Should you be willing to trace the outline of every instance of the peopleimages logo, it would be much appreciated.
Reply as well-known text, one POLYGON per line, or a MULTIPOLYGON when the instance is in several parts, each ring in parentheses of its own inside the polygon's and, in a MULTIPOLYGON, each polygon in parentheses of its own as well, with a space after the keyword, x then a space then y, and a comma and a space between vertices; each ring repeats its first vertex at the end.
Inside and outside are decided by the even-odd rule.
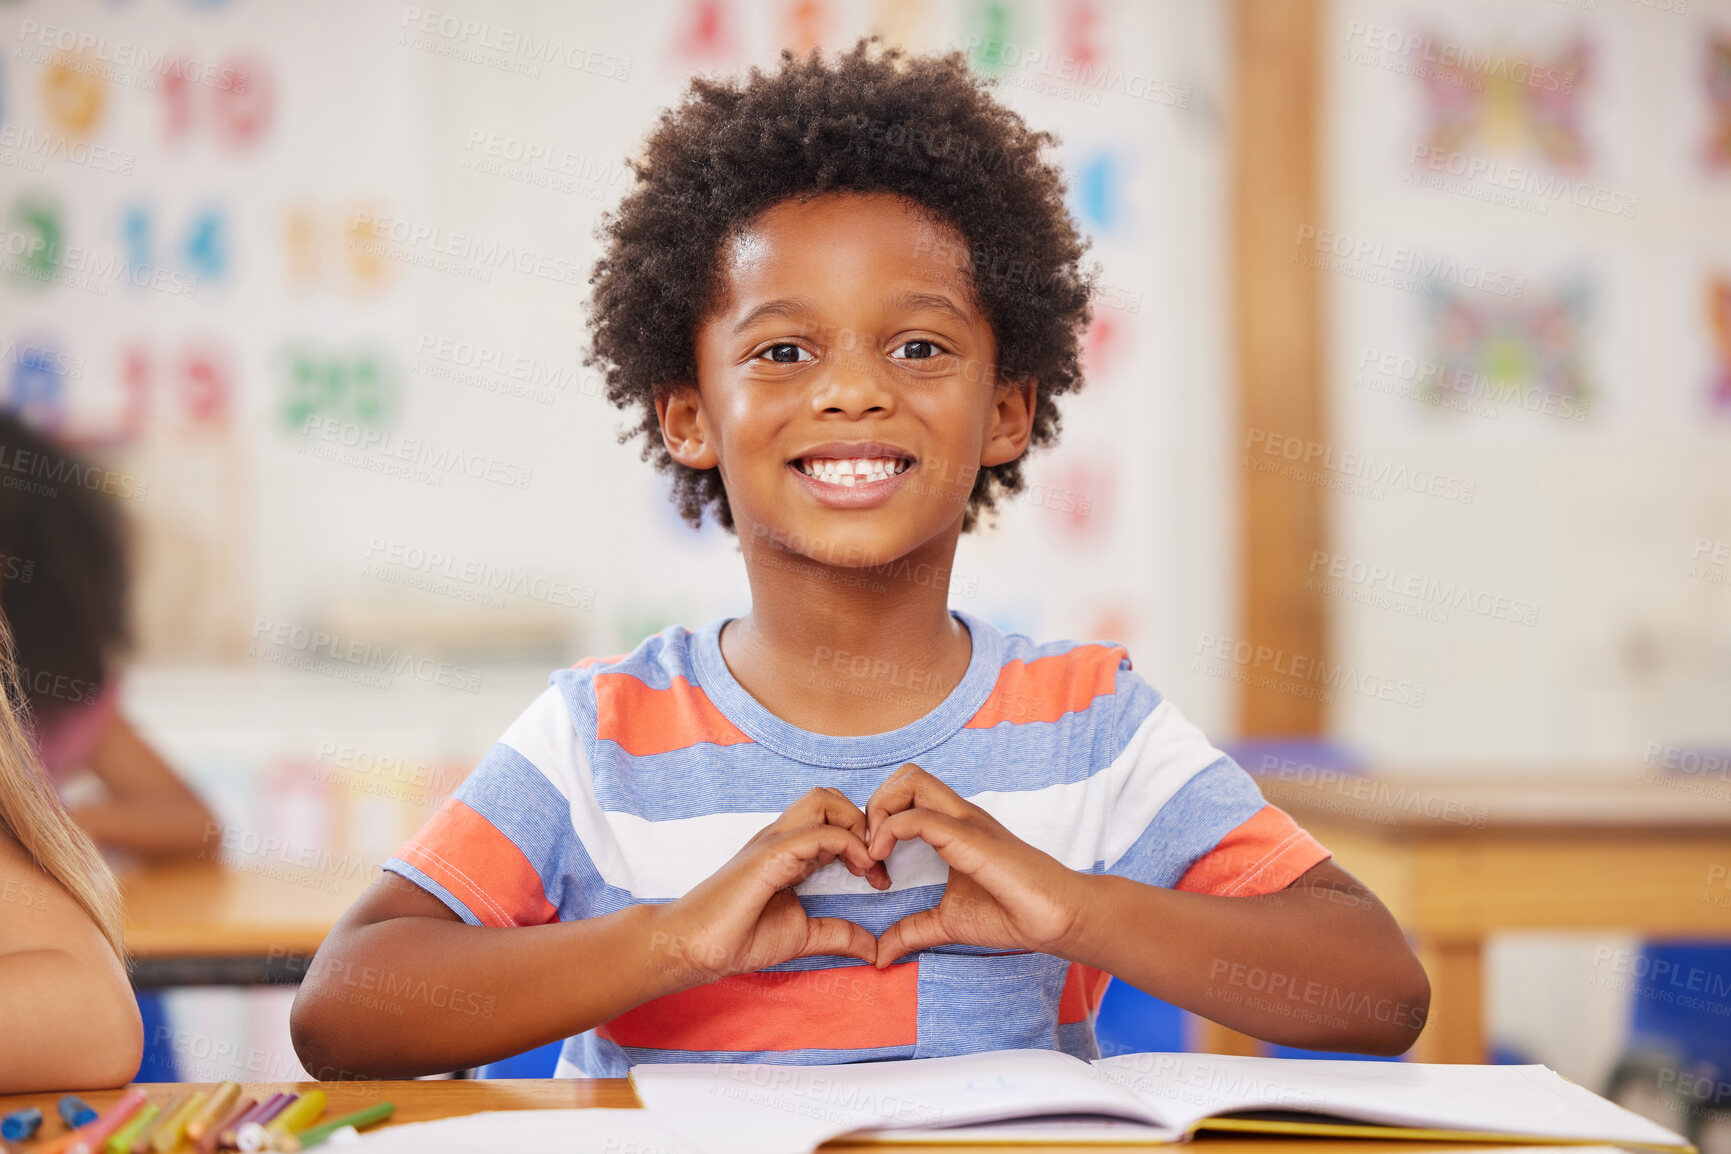
POLYGON ((1308 262, 1326 271, 1343 271, 1328 264, 1325 259, 1331 257, 1357 265, 1366 265, 1391 277, 1388 285, 1432 296, 1438 283, 1447 283, 1501 297, 1519 299, 1525 295, 1526 278, 1494 270, 1475 263, 1428 255, 1406 246, 1387 246, 1382 241, 1304 224, 1299 229, 1293 244, 1301 250, 1308 246, 1317 256, 1308 262))
POLYGON ((1496 80, 1553 92, 1572 93, 1576 78, 1574 71, 1540 66, 1500 51, 1484 51, 1422 33, 1405 31, 1354 20, 1348 23, 1347 43, 1463 74, 1475 90, 1481 88, 1486 80, 1496 80))

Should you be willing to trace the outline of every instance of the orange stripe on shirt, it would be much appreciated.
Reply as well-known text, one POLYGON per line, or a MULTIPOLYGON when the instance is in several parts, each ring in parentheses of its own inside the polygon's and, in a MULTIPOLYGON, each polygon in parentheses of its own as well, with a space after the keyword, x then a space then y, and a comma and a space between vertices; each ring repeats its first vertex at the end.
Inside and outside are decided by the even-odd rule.
POLYGON ((1035 659, 1032 663, 1014 660, 1005 664, 989 697, 965 728, 989 728, 1003 721, 1017 723, 1058 721, 1067 713, 1085 711, 1098 696, 1114 692, 1119 664, 1128 656, 1124 647, 1092 644, 1078 646, 1064 653, 1035 659))
POLYGON ((1183 891, 1225 896, 1249 896, 1270 893, 1283 889, 1331 854, 1278 807, 1267 805, 1224 837, 1214 848, 1193 863, 1174 888, 1183 891))
POLYGON ((870 966, 845 966, 819 970, 741 974, 644 1003, 598 1028, 599 1035, 622 1046, 695 1051, 785 1051, 805 1049, 860 1049, 915 1045, 918 1035, 918 962, 906 962, 879 970, 870 966))
POLYGON ((1058 1010, 1058 1024, 1068 1024, 1086 1020, 1099 1006, 1112 977, 1109 973, 1077 963, 1072 963, 1067 973, 1065 983, 1060 995, 1058 1010))
POLYGON ((655 690, 633 675, 622 673, 602 673, 593 677, 597 714, 596 740, 612 740, 636 757, 675 751, 706 742, 724 746, 752 741, 711 704, 705 693, 682 676, 674 677, 668 689, 655 690))
POLYGON ((580 669, 599 664, 615 664, 630 656, 629 652, 609 656, 599 657, 584 657, 572 665, 570 669, 580 669))
POLYGON ((541 878, 521 850, 488 820, 457 798, 451 798, 395 856, 425 873, 470 908, 485 926, 497 927, 546 924, 556 920, 556 909, 546 898, 541 878))

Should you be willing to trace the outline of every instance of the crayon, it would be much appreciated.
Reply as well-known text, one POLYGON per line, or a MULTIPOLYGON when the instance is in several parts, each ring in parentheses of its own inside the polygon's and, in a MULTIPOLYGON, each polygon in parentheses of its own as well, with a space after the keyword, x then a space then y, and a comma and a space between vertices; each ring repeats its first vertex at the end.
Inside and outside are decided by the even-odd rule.
POLYGON ((268 1112, 273 1116, 282 1101, 287 1099, 288 1095, 277 1091, 269 1097, 256 1103, 252 1109, 235 1121, 224 1125, 220 1131, 219 1142, 219 1149, 238 1149, 238 1133, 243 1126, 264 1116, 268 1112))
POLYGON ((292 1133, 297 1133, 313 1125, 325 1110, 327 1098, 324 1090, 314 1089, 307 1092, 268 1124, 267 1133, 274 1141, 292 1133))
POLYGON ((202 1109, 187 1122, 186 1137, 195 1144, 201 1141, 207 1131, 226 1118, 240 1094, 240 1085, 234 1082, 225 1082, 215 1091, 202 1109))
POLYGON ((289 1093, 276 1095, 236 1130, 236 1147, 245 1154, 254 1154, 266 1148, 268 1142, 265 1126, 297 1100, 299 1095, 289 1093))
POLYGON ((134 1154, 167 1154, 181 1143, 188 1124, 204 1107, 208 1096, 203 1092, 197 1092, 181 1102, 179 1107, 164 1117, 152 1133, 144 1151, 135 1146, 134 1154))
POLYGON ((285 1136, 279 1149, 293 1153, 322 1143, 337 1130, 350 1127, 357 1130, 390 1117, 394 1111, 392 1103, 385 1102, 311 1128, 299 1134, 285 1136))
POLYGON ((73 1132, 73 1139, 66 1148, 68 1154, 95 1154, 112 1134, 130 1119, 145 1104, 146 1096, 143 1090, 133 1087, 124 1092, 113 1107, 106 1113, 73 1132))
POLYGON ((31 1107, 16 1111, 0 1121, 0 1137, 8 1141, 17 1142, 32 1138, 42 1123, 43 1115, 40 1109, 31 1107))
POLYGON ((154 1123, 160 1112, 160 1107, 152 1103, 147 1103, 141 1107, 131 1119, 112 1132, 102 1148, 108 1154, 129 1154, 134 1140, 150 1126, 154 1123))
POLYGON ((216 1123, 208 1127, 198 1142, 198 1149, 205 1154, 211 1154, 218 1148, 222 1133, 232 1125, 237 1124, 257 1106, 257 1100, 249 1097, 242 1097, 234 1102, 229 1114, 216 1123))
MULTIPOLYGON (((147 1121, 132 1132, 126 1146, 114 1154, 150 1154, 149 1140, 165 1119, 179 1110, 184 1103, 185 1099, 171 1099, 167 1106, 161 1107, 154 1117, 147 1121)), ((119 1137, 118 1131, 116 1136, 110 1140, 109 1150, 113 1150, 113 1144, 119 1137)))
POLYGON ((99 1114, 75 1094, 66 1094, 61 1097, 58 1104, 58 1113, 65 1125, 70 1129, 76 1129, 96 1120, 99 1114))

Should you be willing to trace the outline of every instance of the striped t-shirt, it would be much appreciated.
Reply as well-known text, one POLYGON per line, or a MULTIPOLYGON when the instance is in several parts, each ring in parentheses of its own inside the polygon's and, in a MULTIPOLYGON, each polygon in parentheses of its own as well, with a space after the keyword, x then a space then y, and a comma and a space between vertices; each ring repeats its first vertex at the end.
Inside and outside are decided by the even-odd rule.
MULTIPOLYGON (((814 786, 835 787, 862 809, 878 785, 905 762, 916 762, 1025 840, 1078 871, 1119 875, 1150 885, 1218 895, 1252 895, 1280 890, 1329 854, 1262 795, 1252 780, 1134 672, 1125 649, 1112 643, 1034 642, 957 611, 973 638, 968 671, 933 712, 902 728, 869 736, 819 736, 771 714, 734 679, 719 651, 720 619, 695 632, 672 625, 630 653, 561 670, 440 811, 385 866, 420 884, 469 924, 505 928, 600 916, 634 903, 677 900, 729 860, 750 838, 814 786)), ((560 1076, 619 1076, 641 1062, 711 1060, 814 1064, 945 1055, 1012 1047, 1056 1048, 1087 1059, 1098 1055, 1092 1025, 1108 976, 1050 955, 953 945, 924 950, 880 971, 851 958, 809 957, 649 1001, 563 1044, 560 1076)), ((937 904, 948 870, 929 845, 900 843, 887 861, 893 888, 879 893, 835 862, 795 888, 809 915, 848 918, 876 935, 909 913, 937 904)), ((812 672, 866 692, 893 692, 909 675, 892 667, 837 673, 833 656, 812 672)))

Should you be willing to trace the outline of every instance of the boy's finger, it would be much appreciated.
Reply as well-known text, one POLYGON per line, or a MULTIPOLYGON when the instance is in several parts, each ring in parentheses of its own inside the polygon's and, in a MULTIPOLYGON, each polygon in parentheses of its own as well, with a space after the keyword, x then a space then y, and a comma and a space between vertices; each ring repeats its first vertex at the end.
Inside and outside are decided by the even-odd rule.
POLYGON ((950 937, 944 930, 942 919, 935 907, 911 914, 888 927, 877 941, 876 965, 881 970, 909 953, 950 942, 950 937))
POLYGON ((782 828, 796 828, 813 824, 826 824, 849 830, 864 840, 866 830, 864 813, 845 794, 833 788, 819 787, 809 791, 785 811, 774 824, 782 828))
POLYGON ((831 825, 813 825, 778 835, 771 852, 765 857, 762 881, 766 889, 781 889, 802 881, 818 868, 819 859, 827 854, 830 860, 841 857, 865 874, 876 863, 859 837, 850 831, 831 825))
POLYGON ((947 785, 914 763, 907 763, 883 782, 868 800, 865 812, 868 841, 874 840, 873 835, 883 820, 889 816, 917 806, 958 817, 966 816, 972 808, 947 785))
POLYGON ((871 964, 877 959, 877 940, 866 930, 857 924, 842 918, 821 917, 807 919, 807 939, 805 947, 800 956, 825 955, 853 957, 871 964))
POLYGON ((953 816, 918 807, 890 815, 874 827, 872 839, 867 848, 872 858, 880 861, 888 857, 898 842, 920 839, 930 845, 951 868, 970 875, 980 868, 984 859, 967 826, 953 816))

